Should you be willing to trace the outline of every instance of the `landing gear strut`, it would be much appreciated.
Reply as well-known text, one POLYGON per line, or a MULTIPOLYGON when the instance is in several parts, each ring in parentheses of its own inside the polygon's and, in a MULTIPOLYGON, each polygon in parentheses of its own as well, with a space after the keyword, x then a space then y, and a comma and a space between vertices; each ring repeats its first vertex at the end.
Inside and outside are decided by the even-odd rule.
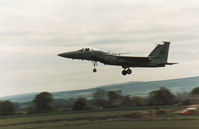
POLYGON ((96 61, 92 61, 94 67, 93 71, 93 72, 97 72, 97 68, 96 70, 95 66, 97 66, 97 62, 96 61))
POLYGON ((132 72, 133 71, 129 68, 122 67, 125 69, 122 71, 122 75, 126 75, 129 74, 129 76, 132 72))

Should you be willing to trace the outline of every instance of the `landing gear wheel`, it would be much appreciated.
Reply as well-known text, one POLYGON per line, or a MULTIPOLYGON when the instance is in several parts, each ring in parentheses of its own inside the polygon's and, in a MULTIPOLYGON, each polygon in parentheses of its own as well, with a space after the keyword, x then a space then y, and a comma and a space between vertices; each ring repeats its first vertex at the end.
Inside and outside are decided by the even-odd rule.
POLYGON ((94 67, 93 72, 97 72, 97 68, 96 70, 94 67))
POLYGON ((127 71, 127 74, 131 74, 132 72, 132 70, 131 69, 127 69, 126 73, 127 71))
POLYGON ((124 69, 122 72, 122 75, 126 75, 127 73, 126 69, 125 71, 124 69))
POLYGON ((92 61, 94 67, 93 72, 97 72, 97 69, 95 67, 97 66, 97 62, 96 61, 92 61))

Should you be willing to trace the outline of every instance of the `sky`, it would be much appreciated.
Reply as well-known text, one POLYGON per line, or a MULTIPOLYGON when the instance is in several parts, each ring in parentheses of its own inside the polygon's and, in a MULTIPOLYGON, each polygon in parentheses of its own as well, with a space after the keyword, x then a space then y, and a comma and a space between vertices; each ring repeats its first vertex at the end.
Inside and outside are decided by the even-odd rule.
POLYGON ((17 94, 26 93, 47 91, 49 92, 93 88, 103 85, 133 81, 150 81, 171 79, 188 77, 199 76, 199 20, 199 0, 94 0, 2 0, 0 2, 0 97, 17 94), (178 62, 179 64, 162 68, 133 68, 133 75, 123 76, 121 74, 122 68, 117 66, 106 66, 99 64, 97 73, 92 72, 93 67, 91 62, 85 61, 65 59, 57 56, 58 53, 80 49, 83 47, 90 47, 99 49, 104 51, 128 53, 133 56, 147 56, 158 43, 162 41, 171 41, 169 56, 169 62, 178 62))

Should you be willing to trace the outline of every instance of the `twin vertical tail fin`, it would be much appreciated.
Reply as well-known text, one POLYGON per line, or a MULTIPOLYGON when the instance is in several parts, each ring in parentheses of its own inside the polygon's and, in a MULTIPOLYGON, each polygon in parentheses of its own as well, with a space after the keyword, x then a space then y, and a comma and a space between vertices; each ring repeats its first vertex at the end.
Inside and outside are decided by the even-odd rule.
POLYGON ((167 64, 168 55, 169 51, 169 48, 170 42, 164 42, 166 41, 162 42, 165 43, 163 45, 159 44, 157 46, 149 55, 148 57, 152 60, 152 63, 165 64, 167 64))

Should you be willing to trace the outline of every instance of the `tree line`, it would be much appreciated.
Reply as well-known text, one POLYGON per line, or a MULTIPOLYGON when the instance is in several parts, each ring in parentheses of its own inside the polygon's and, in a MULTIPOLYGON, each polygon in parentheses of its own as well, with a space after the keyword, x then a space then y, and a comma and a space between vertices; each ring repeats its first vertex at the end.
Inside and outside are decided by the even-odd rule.
MULTIPOLYGON (((73 103, 72 106, 72 110, 83 110, 94 109, 115 108, 129 107, 138 106, 151 106, 172 105, 180 103, 187 104, 189 103, 187 103, 183 102, 187 100, 181 100, 176 97, 169 89, 162 87, 160 89, 151 91, 147 97, 143 97, 135 96, 132 97, 128 95, 122 95, 122 91, 119 90, 115 91, 106 91, 102 89, 98 89, 94 92, 91 100, 88 100, 85 98, 80 97, 75 99, 72 99, 73 103)), ((42 92, 35 96, 35 97, 31 104, 27 109, 27 113, 31 114, 34 113, 43 113, 56 111, 56 108, 52 106, 53 98, 52 94, 51 94, 47 92, 42 92)), ((13 102, 7 101, 0 101, 0 116, 12 115, 16 114, 16 106, 13 102)), ((190 95, 199 95, 199 87, 195 87, 190 93, 190 95)))

